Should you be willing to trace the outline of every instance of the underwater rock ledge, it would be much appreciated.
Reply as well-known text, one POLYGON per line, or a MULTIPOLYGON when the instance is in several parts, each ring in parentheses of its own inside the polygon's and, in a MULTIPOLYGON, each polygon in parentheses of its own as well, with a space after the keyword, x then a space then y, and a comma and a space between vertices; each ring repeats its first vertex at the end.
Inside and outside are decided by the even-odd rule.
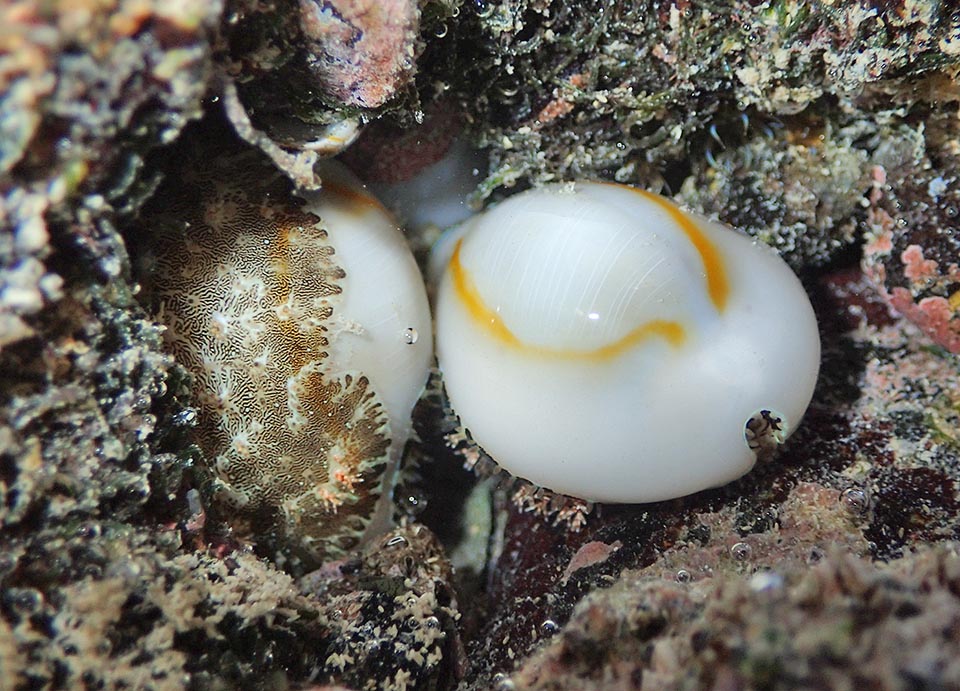
POLYGON ((935 0, 842 3, 813 10, 800 1, 697 3, 426 0, 402 4, 401 19, 363 24, 367 2, 144 0, 49 2, 22 0, 0 5, 0 447, 0 686, 17 689, 121 686, 152 689, 295 688, 405 689, 644 688, 854 687, 861 682, 888 688, 960 685, 958 578, 960 426, 957 346, 960 236, 956 166, 960 142, 960 12, 935 0), (491 201, 550 180, 605 179, 665 192, 774 246, 802 277, 814 301, 824 345, 823 373, 805 422, 779 457, 734 484, 678 500, 642 506, 598 506, 576 526, 552 509, 551 498, 502 476, 479 482, 459 471, 471 452, 448 448, 449 420, 431 392, 416 414, 418 467, 396 493, 400 526, 308 576, 237 536, 207 500, 206 458, 188 439, 197 419, 185 371, 163 347, 161 331, 144 310, 132 267, 144 254, 132 229, 178 146, 188 146, 200 120, 208 130, 266 152, 281 173, 303 184, 318 183, 311 162, 360 138, 351 155, 390 161, 407 177, 440 157, 447 143, 465 142, 489 162, 472 200, 491 201), (356 52, 318 54, 322 25, 302 26, 303 10, 331 7, 355 40, 356 52), (354 89, 321 89, 334 66, 353 76, 354 89))

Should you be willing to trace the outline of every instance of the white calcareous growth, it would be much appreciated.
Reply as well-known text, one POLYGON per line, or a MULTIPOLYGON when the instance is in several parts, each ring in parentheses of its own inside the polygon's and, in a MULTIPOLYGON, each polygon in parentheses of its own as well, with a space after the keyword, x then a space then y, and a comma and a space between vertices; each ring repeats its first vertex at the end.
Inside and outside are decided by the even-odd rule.
POLYGON ((819 369, 820 347, 816 318, 801 283, 774 251, 731 228, 683 210, 663 197, 629 187, 601 183, 546 186, 516 195, 461 225, 438 249, 444 268, 435 303, 438 359, 451 405, 476 442, 505 469, 540 486, 583 499, 610 502, 649 502, 679 497, 732 481, 752 469, 758 447, 785 439, 798 425, 811 399, 819 369))

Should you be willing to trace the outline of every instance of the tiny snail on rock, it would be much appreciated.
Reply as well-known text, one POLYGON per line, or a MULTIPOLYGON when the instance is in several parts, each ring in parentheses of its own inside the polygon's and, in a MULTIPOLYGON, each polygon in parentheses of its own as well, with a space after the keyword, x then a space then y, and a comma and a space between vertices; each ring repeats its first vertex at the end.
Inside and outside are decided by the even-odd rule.
POLYGON ((556 492, 600 502, 650 502, 683 496, 732 481, 751 470, 763 435, 781 441, 795 429, 811 399, 819 368, 820 346, 816 319, 802 284, 774 251, 721 224, 687 212, 661 196, 615 184, 580 182, 529 190, 508 199, 462 224, 436 248, 434 261, 444 266, 435 304, 437 353, 445 387, 455 412, 476 443, 508 472, 556 492))
POLYGON ((188 162, 180 179, 169 178, 143 213, 149 247, 145 282, 158 320, 166 325, 165 339, 174 355, 193 375, 193 401, 200 411, 194 437, 217 477, 216 504, 240 533, 283 544, 312 560, 330 557, 356 545, 365 534, 386 527, 396 465, 410 429, 410 413, 425 384, 432 355, 431 339, 415 337, 431 332, 429 308, 420 272, 392 217, 342 169, 330 163, 318 168, 324 187, 318 192, 294 193, 289 182, 257 153, 220 153, 188 162))

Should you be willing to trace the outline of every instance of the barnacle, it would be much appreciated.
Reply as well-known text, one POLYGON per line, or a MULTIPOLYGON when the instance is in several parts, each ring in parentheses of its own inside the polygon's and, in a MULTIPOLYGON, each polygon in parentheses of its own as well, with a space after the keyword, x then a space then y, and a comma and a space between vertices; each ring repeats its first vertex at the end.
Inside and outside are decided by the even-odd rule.
POLYGON ((424 288, 412 256, 389 215, 340 169, 324 168, 325 189, 298 197, 280 173, 253 152, 225 153, 189 163, 180 179, 167 182, 143 215, 149 227, 152 263, 147 282, 157 319, 166 325, 165 339, 171 351, 193 375, 193 395, 200 412, 194 436, 217 478, 215 500, 239 532, 286 544, 315 559, 337 554, 351 547, 383 521, 399 454, 409 431, 409 413, 425 381, 431 353, 429 339, 410 339, 410 333, 431 332, 424 288))

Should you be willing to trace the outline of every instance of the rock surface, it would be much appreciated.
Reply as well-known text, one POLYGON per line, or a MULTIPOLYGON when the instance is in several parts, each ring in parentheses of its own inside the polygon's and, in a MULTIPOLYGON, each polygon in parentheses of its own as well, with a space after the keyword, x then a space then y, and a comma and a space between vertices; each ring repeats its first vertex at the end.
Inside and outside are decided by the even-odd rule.
POLYGON ((823 5, 814 13, 805 2, 731 3, 709 10, 697 3, 423 0, 396 21, 361 24, 363 3, 115 0, 100 3, 21 0, 0 7, 0 380, 0 669, 11 688, 350 688, 354 689, 625 688, 828 688, 958 687, 958 478, 960 451, 958 192, 960 15, 946 3, 919 0, 823 5), (195 418, 183 370, 163 348, 158 326, 146 317, 132 269, 144 252, 131 229, 157 186, 174 142, 188 146, 197 119, 266 151, 277 166, 301 186, 317 185, 312 162, 345 146, 368 121, 381 120, 354 157, 357 168, 414 175, 456 138, 484 151, 490 166, 473 199, 491 201, 545 180, 610 179, 676 194, 683 203, 743 228, 782 251, 813 294, 825 344, 821 381, 805 423, 778 457, 730 486, 654 506, 592 506, 540 492, 499 474, 480 482, 460 466, 489 467, 474 448, 446 446, 457 430, 434 388, 417 413, 419 467, 396 497, 402 525, 363 550, 302 577, 267 559, 260 545, 240 541, 203 500, 203 452, 187 443, 195 418), (317 53, 316 24, 303 25, 305 11, 336 13, 356 30, 355 51, 317 53), (324 88, 338 68, 354 75, 346 93, 324 88))

